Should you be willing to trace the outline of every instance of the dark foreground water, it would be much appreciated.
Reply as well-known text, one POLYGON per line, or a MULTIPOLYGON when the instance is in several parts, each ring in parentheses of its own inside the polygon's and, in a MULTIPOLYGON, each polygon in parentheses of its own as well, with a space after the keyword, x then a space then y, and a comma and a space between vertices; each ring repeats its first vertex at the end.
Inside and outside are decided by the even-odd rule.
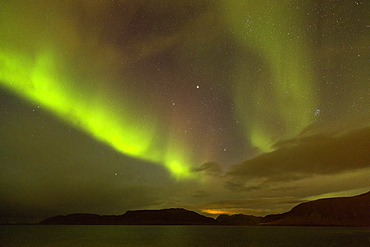
POLYGON ((104 247, 111 246, 135 246, 139 247, 148 246, 175 247, 182 246, 227 247, 244 246, 248 247, 307 246, 323 246, 328 247, 335 246, 358 247, 370 247, 370 228, 345 228, 323 227, 239 227, 217 226, 50 226, 28 225, 4 225, 0 227, 0 247, 10 246, 14 247, 19 246, 100 246, 104 247))

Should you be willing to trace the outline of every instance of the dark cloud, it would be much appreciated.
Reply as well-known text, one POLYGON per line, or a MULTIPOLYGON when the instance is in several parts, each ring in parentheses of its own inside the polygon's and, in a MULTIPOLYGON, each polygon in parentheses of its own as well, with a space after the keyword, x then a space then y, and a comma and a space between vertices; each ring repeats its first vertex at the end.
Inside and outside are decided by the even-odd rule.
POLYGON ((205 191, 198 191, 191 197, 198 198, 205 198, 209 196, 209 193, 205 191))
POLYGON ((370 144, 370 127, 365 127, 360 129, 344 130, 340 133, 329 133, 323 132, 310 135, 304 134, 292 139, 280 142, 275 145, 276 150, 272 152, 263 154, 240 164, 232 166, 226 173, 231 179, 227 184, 227 188, 237 189, 246 180, 253 180, 260 184, 249 187, 244 187, 243 190, 259 189, 278 181, 290 181, 304 178, 316 175, 332 175, 344 172, 367 168, 370 166, 370 154, 369 150, 370 144))
POLYGON ((225 182, 225 188, 232 191, 239 192, 248 192, 252 191, 259 190, 269 187, 269 184, 264 183, 260 183, 256 185, 246 186, 243 181, 238 180, 232 181, 230 180, 225 182))
POLYGON ((219 176, 222 172, 221 166, 218 163, 214 162, 207 162, 200 166, 201 167, 195 168, 192 170, 195 172, 203 172, 207 174, 208 175, 219 176))

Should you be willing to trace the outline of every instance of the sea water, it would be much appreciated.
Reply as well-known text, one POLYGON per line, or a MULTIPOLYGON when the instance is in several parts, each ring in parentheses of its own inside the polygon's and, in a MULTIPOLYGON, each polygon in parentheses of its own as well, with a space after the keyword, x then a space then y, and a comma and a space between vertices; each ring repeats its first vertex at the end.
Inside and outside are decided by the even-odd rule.
POLYGON ((61 225, 57 226, 35 225, 2 225, 0 228, 0 247, 35 246, 89 246, 114 247, 118 246, 137 247, 151 246, 172 247, 196 246, 203 247, 237 247, 241 246, 246 247, 287 247, 292 246, 315 247, 319 246, 332 247, 336 246, 357 247, 370 247, 370 228, 322 227, 267 227, 215 226, 65 226, 61 225))

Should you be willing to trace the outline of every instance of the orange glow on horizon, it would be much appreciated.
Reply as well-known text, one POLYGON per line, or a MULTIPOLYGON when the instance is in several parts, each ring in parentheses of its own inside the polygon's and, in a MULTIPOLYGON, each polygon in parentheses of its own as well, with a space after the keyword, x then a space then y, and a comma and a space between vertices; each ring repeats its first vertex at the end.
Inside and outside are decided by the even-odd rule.
POLYGON ((215 214, 213 215, 222 214, 234 214, 228 211, 220 210, 206 209, 207 210, 202 210, 202 212, 210 214, 215 214))

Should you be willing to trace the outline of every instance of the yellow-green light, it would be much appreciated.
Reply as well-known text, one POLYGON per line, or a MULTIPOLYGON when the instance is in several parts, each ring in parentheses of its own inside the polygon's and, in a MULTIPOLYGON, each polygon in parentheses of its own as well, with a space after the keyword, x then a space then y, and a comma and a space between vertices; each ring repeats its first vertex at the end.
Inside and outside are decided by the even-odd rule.
POLYGON ((109 99, 103 96, 98 99, 75 87, 76 81, 70 82, 68 78, 62 75, 60 69, 63 63, 59 64, 53 52, 47 51, 39 52, 34 59, 14 51, 8 51, 0 50, 0 79, 1 85, 30 101, 39 105, 56 115, 69 124, 91 135, 96 139, 107 144, 123 154, 164 165, 176 179, 188 178, 192 176, 189 165, 181 157, 181 149, 171 151, 171 155, 166 154, 170 152, 155 143, 154 137, 157 129, 157 121, 156 116, 148 111, 138 108, 128 100, 124 101, 126 105, 121 107, 114 104, 109 107, 104 106, 109 99), (141 114, 151 121, 145 122, 136 116, 141 114), (135 118, 131 115, 136 110, 135 118))
POLYGON ((302 1, 286 0, 276 1, 268 0, 264 1, 252 0, 243 1, 239 0, 221 1, 223 12, 235 38, 248 54, 244 59, 240 59, 238 68, 234 80, 236 84, 235 89, 235 101, 237 108, 237 114, 243 123, 246 140, 263 152, 273 151, 273 145, 278 139, 291 137, 297 134, 314 121, 314 112, 316 101, 314 89, 308 40, 305 36, 304 13, 305 5, 302 1), (260 58, 260 65, 250 64, 252 60, 247 56, 254 56, 260 58))

